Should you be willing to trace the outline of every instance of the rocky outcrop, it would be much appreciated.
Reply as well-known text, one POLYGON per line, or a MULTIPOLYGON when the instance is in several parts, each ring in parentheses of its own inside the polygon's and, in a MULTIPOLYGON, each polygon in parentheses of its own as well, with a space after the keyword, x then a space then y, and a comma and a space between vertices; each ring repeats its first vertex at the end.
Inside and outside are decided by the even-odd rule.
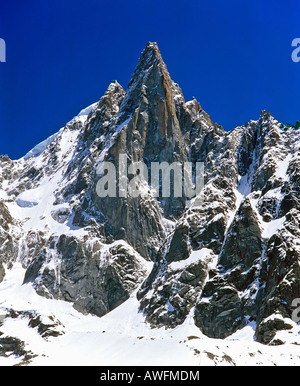
POLYGON ((212 259, 208 249, 204 252, 199 250, 199 257, 196 251, 192 257, 176 262, 168 262, 166 258, 155 264, 151 273, 143 285, 138 294, 141 309, 146 316, 146 321, 150 323, 153 327, 158 326, 174 327, 183 323, 195 304, 199 293, 203 287, 207 276, 208 266, 212 259))
POLYGON ((260 229, 258 219, 252 207, 251 202, 247 197, 241 204, 230 227, 227 232, 226 239, 223 244, 219 259, 219 263, 223 271, 228 271, 240 265, 245 271, 251 268, 256 260, 261 256, 262 250, 262 238, 260 229))
POLYGON ((80 238, 63 234, 57 238, 51 237, 46 246, 36 256, 28 267, 24 279, 24 283, 32 282, 38 294, 49 298, 60 299, 72 302, 75 309, 85 313, 90 313, 101 316, 110 311, 125 301, 146 277, 147 269, 143 263, 143 259, 133 250, 123 242, 117 242, 111 245, 104 245, 96 239, 91 239, 87 235, 80 238))

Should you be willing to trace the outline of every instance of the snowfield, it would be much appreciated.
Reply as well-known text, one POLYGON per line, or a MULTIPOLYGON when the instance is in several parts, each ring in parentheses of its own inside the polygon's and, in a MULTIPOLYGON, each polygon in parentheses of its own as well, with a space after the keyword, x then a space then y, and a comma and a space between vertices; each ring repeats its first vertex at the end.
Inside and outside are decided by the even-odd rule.
POLYGON ((205 366, 209 365, 240 366, 272 365, 283 366, 300 365, 300 339, 293 334, 293 340, 299 345, 288 343, 281 346, 266 346, 254 341, 253 337, 254 333, 251 323, 243 329, 224 340, 208 338, 201 334, 198 328, 194 326, 192 314, 188 317, 184 324, 173 329, 158 328, 153 330, 145 323, 143 315, 138 310, 139 304, 134 293, 127 301, 117 308, 101 318, 90 315, 84 315, 76 311, 70 303, 58 300, 53 300, 38 296, 30 284, 22 284, 25 271, 19 263, 15 263, 12 269, 7 269, 5 278, 0 285, 0 329, 4 336, 15 337, 25 342, 25 350, 31 353, 33 357, 26 364, 21 357, 17 357, 12 354, 7 357, 0 356, 0 366, 22 364, 37 366, 110 366, 114 365, 123 366, 205 366), (43 338, 37 328, 29 327, 27 313, 34 312, 40 314, 43 324, 50 324, 53 319, 60 322, 55 330, 62 335, 43 338), (5 318, 10 309, 21 312, 18 318, 5 318))

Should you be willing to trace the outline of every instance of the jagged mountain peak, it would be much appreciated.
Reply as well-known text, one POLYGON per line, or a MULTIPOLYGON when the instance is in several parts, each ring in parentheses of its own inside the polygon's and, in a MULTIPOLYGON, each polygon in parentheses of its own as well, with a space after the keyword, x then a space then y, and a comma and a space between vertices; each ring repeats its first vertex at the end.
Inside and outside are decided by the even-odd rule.
POLYGON ((103 133, 107 131, 108 126, 113 127, 116 122, 118 115, 120 105, 125 95, 125 92, 122 86, 114 79, 109 85, 104 95, 100 99, 96 107, 89 116, 89 119, 83 133, 82 138, 85 143, 85 146, 88 147, 95 139, 100 137, 103 133))
POLYGON ((157 42, 151 42, 149 41, 142 52, 140 59, 141 61, 145 59, 146 58, 150 58, 150 60, 154 60, 152 59, 158 60, 162 60, 161 54, 158 46, 157 42))
POLYGON ((178 104, 179 99, 183 105, 185 101, 180 87, 172 81, 166 66, 163 60, 157 44, 149 42, 142 52, 137 65, 131 78, 126 91, 126 95, 120 108, 120 119, 124 120, 134 113, 135 109, 142 103, 148 101, 148 103, 157 106, 158 104, 158 100, 167 100, 168 104, 178 104))
POLYGON ((116 80, 112 80, 109 85, 105 93, 105 94, 121 90, 123 90, 123 88, 120 83, 116 80))
POLYGON ((270 119, 271 117, 271 112, 269 111, 265 111, 267 110, 262 109, 260 114, 260 118, 266 119, 270 119))
MULTIPOLYGON (((158 47, 158 44, 155 42, 148 42, 146 46, 142 52, 137 65, 135 72, 147 71, 151 66, 156 65, 165 65, 164 60, 163 62, 162 56, 158 47)), ((133 81, 133 77, 128 85, 133 81)))

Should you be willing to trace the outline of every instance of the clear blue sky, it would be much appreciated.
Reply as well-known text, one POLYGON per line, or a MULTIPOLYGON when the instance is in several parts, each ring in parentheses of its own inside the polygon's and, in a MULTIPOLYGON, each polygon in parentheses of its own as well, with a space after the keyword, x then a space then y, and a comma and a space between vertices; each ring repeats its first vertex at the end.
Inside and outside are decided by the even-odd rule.
POLYGON ((35 145, 58 130, 84 107, 100 99, 111 80, 116 79, 126 88, 141 52, 148 41, 157 41, 164 60, 173 80, 180 85, 187 101, 194 96, 213 120, 229 130, 252 119, 258 119, 261 109, 269 110, 280 121, 293 123, 300 118, 299 97, 300 75, 300 63, 295 63, 291 60, 292 40, 300 37, 300 4, 298 0, 273 1, 265 0, 222 1, 212 0, 141 0, 137 1, 67 0, 1 0, 0 23, 0 38, 5 39, 7 48, 7 63, 0 63, 0 154, 7 154, 13 159, 21 157, 35 145))

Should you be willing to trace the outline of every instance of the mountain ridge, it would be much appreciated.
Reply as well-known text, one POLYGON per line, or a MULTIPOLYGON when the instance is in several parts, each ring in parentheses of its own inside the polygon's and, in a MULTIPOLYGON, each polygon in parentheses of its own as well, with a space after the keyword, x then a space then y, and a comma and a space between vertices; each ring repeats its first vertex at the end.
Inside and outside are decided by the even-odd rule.
POLYGON ((153 328, 177 328, 191 316, 200 332, 211 338, 225 339, 250 325, 255 326, 255 340, 263 344, 278 345, 288 342, 298 342, 297 321, 293 320, 294 300, 300 298, 300 245, 299 224, 300 214, 299 191, 300 172, 299 155, 300 147, 299 130, 284 126, 263 109, 260 117, 228 132, 212 120, 195 99, 186 102, 179 86, 172 81, 156 43, 149 42, 143 52, 126 90, 116 81, 111 82, 102 99, 84 109, 63 128, 35 147, 22 158, 14 161, 5 156, 0 156, 0 282, 4 281, 8 270, 19 263, 25 271, 23 285, 31 285, 41 297, 70 302, 76 310, 101 317, 117 308, 135 293, 146 322, 153 328), (155 197, 149 185, 140 197, 99 197, 95 189, 98 181, 97 164, 109 161, 119 169, 119 154, 125 155, 128 163, 143 160, 150 167, 151 162, 204 163, 204 186, 197 199, 187 208, 185 197, 155 197), (289 340, 284 333, 291 332, 289 340))

